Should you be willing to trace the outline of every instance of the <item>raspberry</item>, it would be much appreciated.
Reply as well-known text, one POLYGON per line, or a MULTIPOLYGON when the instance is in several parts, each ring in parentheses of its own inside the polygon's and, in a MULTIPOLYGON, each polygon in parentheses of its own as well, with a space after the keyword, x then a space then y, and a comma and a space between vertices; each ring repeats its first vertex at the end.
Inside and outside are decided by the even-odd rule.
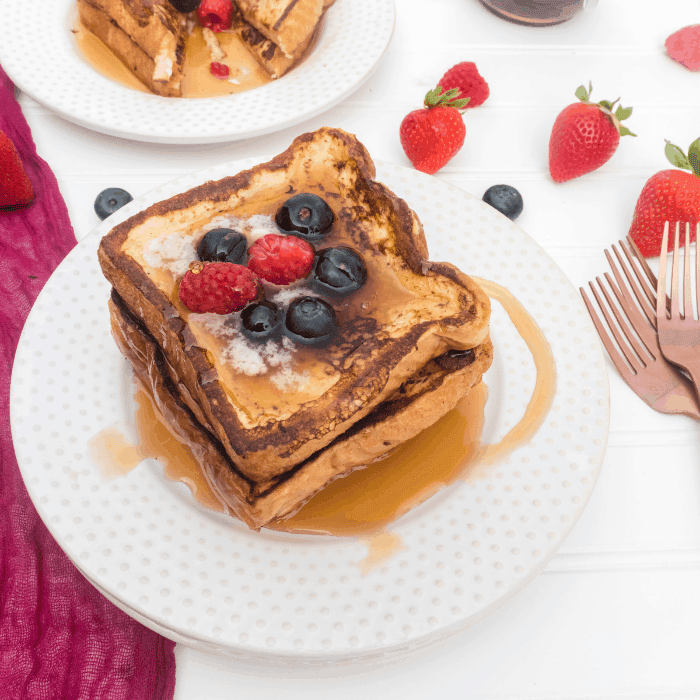
POLYGON ((250 249, 248 266, 262 279, 273 284, 286 285, 308 275, 312 268, 315 250, 308 242, 293 236, 286 236, 275 234, 267 234, 256 241, 250 249))
POLYGON ((241 265, 219 262, 206 264, 198 262, 192 264, 180 283, 178 292, 180 300, 190 311, 197 313, 211 312, 224 315, 240 309, 258 296, 259 284, 257 276, 249 269, 241 265))
POLYGON ((229 67, 225 64, 220 63, 215 61, 210 63, 210 71, 213 76, 220 79, 225 79, 229 77, 230 71, 229 67))
POLYGON ((233 9, 232 0, 203 0, 197 10, 197 16, 202 27, 210 29, 215 32, 220 32, 231 28, 232 22, 233 9))
POLYGON ((447 71, 439 81, 438 86, 443 88, 446 91, 456 88, 460 91, 457 97, 462 98, 470 98, 465 108, 472 108, 483 104, 490 94, 489 88, 487 83, 479 73, 475 63, 471 62, 462 62, 457 64, 447 71))

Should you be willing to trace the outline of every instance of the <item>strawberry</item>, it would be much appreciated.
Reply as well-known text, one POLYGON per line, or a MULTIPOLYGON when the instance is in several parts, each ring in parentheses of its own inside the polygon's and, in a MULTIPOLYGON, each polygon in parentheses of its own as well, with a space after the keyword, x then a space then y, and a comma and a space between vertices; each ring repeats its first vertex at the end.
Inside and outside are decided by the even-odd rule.
POLYGON ((454 66, 445 73, 438 83, 438 87, 441 87, 445 92, 454 89, 458 90, 457 96, 460 98, 466 98, 469 100, 465 107, 472 108, 483 104, 490 94, 489 87, 484 78, 480 75, 475 63, 471 62, 461 62, 454 66))
POLYGON ((15 146, 6 134, 0 130, 0 210, 10 211, 25 207, 31 203, 34 197, 33 187, 25 170, 15 146))
POLYGON ((569 105, 556 118, 549 141, 549 170, 554 181, 560 183, 579 177, 600 167, 610 159, 618 147, 620 136, 628 135, 637 136, 620 123, 632 114, 632 108, 624 108, 620 106, 613 112, 614 103, 607 101, 593 103, 588 100, 593 86, 589 83, 588 91, 584 86, 580 86, 575 93, 580 102, 569 105))
MULTIPOLYGON (((664 170, 655 174, 645 183, 636 205, 629 234, 645 257, 654 257, 660 253, 664 225, 667 220, 673 224, 677 222, 690 222, 691 241, 695 240, 695 225, 700 222, 700 138, 690 145, 687 157, 680 148, 668 142, 665 148, 666 155, 670 162, 683 170, 664 170)), ((672 236, 669 241, 669 249, 673 248, 672 236)))
POLYGON ((700 25, 692 25, 683 28, 674 33, 667 38, 665 45, 668 55, 674 60, 682 65, 689 70, 694 71, 700 70, 700 25))
POLYGON ((220 32, 231 28, 232 24, 233 9, 232 0, 203 0, 197 10, 197 16, 202 27, 210 29, 215 32, 220 32))
POLYGON ((224 262, 203 263, 198 261, 190 264, 190 268, 179 284, 178 295, 181 302, 191 311, 197 313, 205 313, 209 312, 225 315, 242 308, 248 303, 256 299, 260 290, 259 281, 254 272, 241 265, 224 262))
POLYGON ((407 156, 416 169, 429 174, 433 174, 447 163, 460 149, 464 142, 466 131, 460 110, 464 109, 469 99, 456 97, 458 92, 456 88, 443 92, 442 88, 437 87, 427 93, 424 102, 425 108, 409 113, 403 120, 400 127, 400 142, 407 156))

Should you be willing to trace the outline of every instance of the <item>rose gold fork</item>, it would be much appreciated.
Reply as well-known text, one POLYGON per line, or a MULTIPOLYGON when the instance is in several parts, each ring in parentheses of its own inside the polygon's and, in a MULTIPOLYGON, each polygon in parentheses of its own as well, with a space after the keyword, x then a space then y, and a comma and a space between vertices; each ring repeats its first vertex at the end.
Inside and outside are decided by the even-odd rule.
POLYGON ((655 314, 657 281, 648 265, 630 237, 618 243, 622 253, 613 245, 616 263, 607 250, 605 254, 616 281, 606 273, 605 278, 617 304, 613 300, 600 278, 596 278, 600 291, 590 282, 590 287, 605 321, 604 325, 582 287, 580 291, 599 335, 612 361, 625 381, 639 397, 652 408, 663 413, 681 413, 700 420, 700 406, 693 388, 684 375, 664 358, 658 343, 655 314))
MULTIPOLYGON (((666 296, 666 276, 668 249, 669 222, 665 223, 660 259, 657 292, 657 322, 659 341, 664 356, 673 363, 687 371, 695 386, 696 391, 700 397, 700 321, 695 321, 691 288, 690 259, 690 224, 685 224, 683 279, 683 314, 680 313, 679 258, 680 223, 676 223, 670 291, 670 312, 663 302, 666 296)), ((695 269, 696 298, 700 293, 700 259, 696 248, 695 269)), ((700 224, 696 224, 696 236, 700 231, 700 224)))

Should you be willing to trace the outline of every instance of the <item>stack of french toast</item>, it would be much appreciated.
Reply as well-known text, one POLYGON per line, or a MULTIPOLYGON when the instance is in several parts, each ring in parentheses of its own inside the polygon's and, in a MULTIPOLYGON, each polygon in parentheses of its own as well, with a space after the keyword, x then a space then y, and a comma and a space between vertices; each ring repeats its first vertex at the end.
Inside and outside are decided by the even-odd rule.
POLYGON ((100 242, 98 260, 113 289, 109 304, 114 338, 174 435, 190 447, 210 487, 231 513, 255 529, 294 513, 326 484, 372 463, 452 410, 491 365, 492 349, 489 337, 490 301, 475 281, 450 264, 429 261, 423 226, 408 204, 375 179, 375 165, 363 145, 353 136, 337 129, 324 128, 297 137, 286 151, 270 161, 218 181, 211 181, 151 206, 113 228, 100 242), (226 314, 191 310, 178 290, 185 275, 201 269, 202 240, 213 232, 228 229, 231 236, 243 236, 250 255, 256 242, 271 235, 297 236, 281 227, 279 213, 300 193, 320 200, 332 214, 330 227, 303 242, 313 250, 314 263, 309 274, 285 285, 259 280, 254 305, 278 309, 287 315, 278 334, 256 340, 246 333, 249 306, 226 314), (307 342, 288 319, 296 300, 327 308, 336 321, 324 343, 307 342), (332 272, 338 278, 363 270, 344 291, 319 271, 330 250, 344 252, 332 272))
MULTIPOLYGON (((168 0, 76 0, 81 24, 98 37, 132 72, 153 93, 169 97, 182 97, 182 81, 186 58, 186 39, 197 23, 197 12, 181 12, 168 0)), ((305 56, 323 14, 335 0, 233 0, 231 8, 232 16, 227 30, 235 33, 252 56, 273 79, 281 77, 305 56)))

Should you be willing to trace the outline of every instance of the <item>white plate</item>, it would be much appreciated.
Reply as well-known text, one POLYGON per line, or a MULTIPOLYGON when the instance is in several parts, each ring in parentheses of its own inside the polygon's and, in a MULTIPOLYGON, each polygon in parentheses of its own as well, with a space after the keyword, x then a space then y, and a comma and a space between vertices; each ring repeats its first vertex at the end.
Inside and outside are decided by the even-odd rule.
POLYGON ((0 44, 0 63, 14 83, 37 101, 71 121, 103 133, 142 141, 186 144, 231 141, 275 132, 310 118, 336 105, 360 86, 373 72, 390 41, 395 21, 394 0, 336 0, 323 19, 319 34, 312 51, 302 64, 280 79, 254 90, 238 94, 213 98, 174 99, 134 91, 105 77, 96 71, 81 57, 71 31, 77 17, 74 0, 32 0, 31 3, 6 3, 3 9, 3 26, 0 44))
MULTIPOLYGON (((198 507, 185 487, 163 478, 160 464, 148 459, 127 476, 107 482, 88 455, 87 440, 108 426, 134 427, 131 371, 110 337, 106 301, 110 290, 96 263, 96 244, 110 227, 153 202, 253 165, 252 159, 200 171, 159 188, 118 211, 76 247, 51 277, 31 312, 19 344, 11 385, 11 422, 17 456, 28 490, 41 516, 66 553, 96 586, 126 611, 168 637, 193 646, 258 661, 293 664, 357 662, 402 654, 470 625, 493 610, 543 568, 579 516, 593 488, 605 450, 609 416, 607 375, 600 344, 577 292, 546 253, 516 225, 476 198, 435 178, 396 165, 379 164, 377 177, 410 203, 424 222, 433 260, 451 260, 467 272, 509 287, 539 324, 550 344, 558 375, 553 407, 536 436, 477 482, 457 482, 391 526, 406 548, 364 577, 358 564, 367 554, 367 545, 356 539, 250 531, 242 524, 198 507)), ((485 442, 495 442, 519 421, 532 394, 535 378, 533 358, 503 309, 494 302, 492 322, 495 361, 485 380, 489 388, 485 442)))

